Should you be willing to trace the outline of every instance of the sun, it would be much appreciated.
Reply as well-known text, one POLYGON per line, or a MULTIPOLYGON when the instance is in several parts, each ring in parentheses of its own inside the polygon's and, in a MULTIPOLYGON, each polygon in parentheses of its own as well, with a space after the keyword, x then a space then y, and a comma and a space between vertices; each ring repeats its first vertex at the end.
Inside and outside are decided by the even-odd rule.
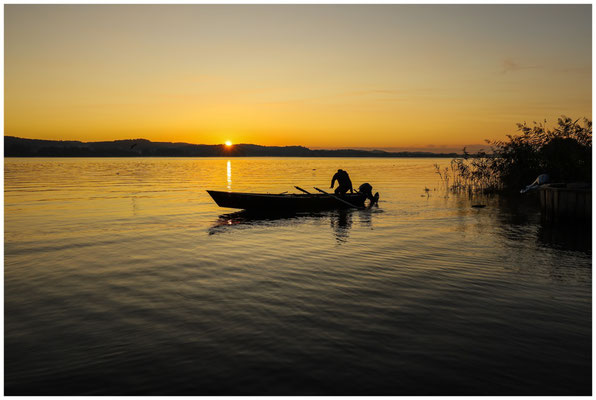
POLYGON ((226 146, 228 147, 232 146, 232 142, 229 140, 228 139, 225 143, 226 146))

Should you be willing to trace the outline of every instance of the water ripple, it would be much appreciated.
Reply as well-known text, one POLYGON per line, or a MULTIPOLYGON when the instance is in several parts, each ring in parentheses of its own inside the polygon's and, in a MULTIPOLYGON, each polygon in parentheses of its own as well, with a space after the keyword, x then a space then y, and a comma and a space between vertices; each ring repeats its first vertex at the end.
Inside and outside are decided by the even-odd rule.
POLYGON ((558 231, 541 224, 538 210, 531 207, 522 215, 497 199, 488 199, 485 210, 471 209, 470 199, 444 195, 432 189, 438 186, 433 164, 444 160, 418 159, 230 159, 231 183, 228 178, 228 159, 6 159, 5 168, 5 385, 7 394, 80 395, 567 395, 591 393, 591 236, 582 231, 558 231), (364 211, 335 211, 271 217, 253 216, 218 208, 203 190, 212 189, 280 193, 294 187, 325 186, 338 163, 351 173, 354 183, 369 182, 382 194, 379 207, 364 211))

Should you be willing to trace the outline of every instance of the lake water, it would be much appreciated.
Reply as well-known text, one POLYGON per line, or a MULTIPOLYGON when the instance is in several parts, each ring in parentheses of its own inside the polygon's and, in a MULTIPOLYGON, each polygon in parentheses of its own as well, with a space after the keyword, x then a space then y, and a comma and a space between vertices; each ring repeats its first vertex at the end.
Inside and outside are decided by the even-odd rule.
POLYGON ((445 196, 433 164, 448 165, 448 159, 266 158, 154 158, 104 159, 5 159, 5 287, 5 394, 158 395, 245 395, 416 395, 591 394, 591 286, 591 230, 543 225, 533 197, 522 200, 493 197, 445 196), (205 189, 279 193, 296 191, 292 186, 328 188, 331 176, 339 167, 349 171, 355 186, 368 181, 381 196, 378 208, 303 214, 285 218, 249 219, 215 205, 205 189), (474 203, 486 204, 486 208, 471 208, 474 203))

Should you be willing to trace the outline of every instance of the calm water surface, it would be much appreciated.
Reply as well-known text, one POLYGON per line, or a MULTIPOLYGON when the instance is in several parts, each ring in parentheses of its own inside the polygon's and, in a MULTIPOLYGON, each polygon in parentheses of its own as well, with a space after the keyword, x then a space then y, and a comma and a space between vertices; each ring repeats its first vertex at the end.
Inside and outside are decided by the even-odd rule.
POLYGON ((5 159, 5 394, 165 395, 188 394, 321 394, 477 394, 591 394, 591 231, 556 229, 542 224, 532 200, 520 203, 502 198, 445 197, 432 164, 448 164, 448 159, 306 159, 302 158, 188 159, 105 159, 5 159), (378 208, 361 211, 335 211, 282 218, 252 219, 215 206, 205 189, 279 193, 296 191, 293 186, 327 188, 336 168, 347 169, 356 185, 369 181, 382 197, 378 208), (487 204, 483 209, 471 208, 473 203, 487 204))

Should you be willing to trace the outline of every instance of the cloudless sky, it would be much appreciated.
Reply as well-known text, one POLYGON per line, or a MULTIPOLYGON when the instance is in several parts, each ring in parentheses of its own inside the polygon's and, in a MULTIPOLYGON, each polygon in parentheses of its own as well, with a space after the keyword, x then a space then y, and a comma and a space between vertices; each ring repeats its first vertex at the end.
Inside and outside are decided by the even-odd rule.
POLYGON ((517 122, 547 119, 553 125, 559 115, 591 118, 592 100, 591 5, 5 5, 5 134, 30 138, 93 141, 133 138, 213 144, 226 142, 335 148, 340 147, 415 148, 470 145, 514 133, 517 122))

